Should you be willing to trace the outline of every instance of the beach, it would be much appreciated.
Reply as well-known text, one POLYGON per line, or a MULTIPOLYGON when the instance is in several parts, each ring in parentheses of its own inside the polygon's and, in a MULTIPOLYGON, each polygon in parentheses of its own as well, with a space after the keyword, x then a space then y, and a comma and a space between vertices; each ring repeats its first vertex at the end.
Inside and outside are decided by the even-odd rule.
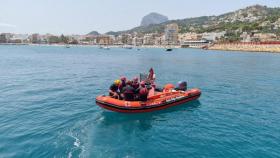
POLYGON ((216 50, 231 51, 235 51, 252 52, 267 52, 276 53, 280 53, 280 44, 269 44, 263 43, 265 44, 251 43, 223 43, 219 44, 214 44, 208 47, 209 50, 216 50))

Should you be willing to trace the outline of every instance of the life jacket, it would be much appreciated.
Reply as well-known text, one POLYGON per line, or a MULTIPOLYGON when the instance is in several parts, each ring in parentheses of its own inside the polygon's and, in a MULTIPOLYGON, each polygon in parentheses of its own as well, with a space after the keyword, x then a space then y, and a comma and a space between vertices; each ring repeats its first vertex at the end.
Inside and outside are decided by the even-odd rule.
POLYGON ((120 89, 119 88, 117 85, 113 84, 112 84, 109 89, 114 92, 116 92, 120 89))
POLYGON ((141 88, 139 92, 139 95, 147 95, 149 91, 148 90, 147 88, 141 88))
POLYGON ((126 94, 134 94, 135 92, 135 90, 132 86, 128 85, 127 86, 123 88, 123 93, 126 94))
POLYGON ((144 87, 140 88, 139 95, 139 100, 142 101, 147 101, 148 96, 149 92, 149 91, 146 87, 142 88, 144 87))
POLYGON ((126 86, 126 83, 122 81, 122 82, 119 87, 119 91, 120 89, 121 93, 126 86))
POLYGON ((139 83, 138 82, 134 82, 133 81, 132 86, 134 89, 138 89, 139 87, 139 83))
POLYGON ((132 86, 128 85, 125 85, 127 86, 123 88, 124 100, 129 101, 133 101, 134 100, 135 90, 132 86))

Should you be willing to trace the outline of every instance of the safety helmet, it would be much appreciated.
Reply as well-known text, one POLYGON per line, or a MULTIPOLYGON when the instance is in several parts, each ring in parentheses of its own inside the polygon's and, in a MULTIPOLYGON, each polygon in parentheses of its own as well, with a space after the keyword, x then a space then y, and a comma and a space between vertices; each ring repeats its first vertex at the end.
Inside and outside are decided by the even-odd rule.
POLYGON ((121 81, 126 81, 126 77, 125 76, 121 76, 120 80, 121 78, 121 81))
POLYGON ((115 80, 114 83, 116 85, 120 85, 121 81, 119 80, 115 80))

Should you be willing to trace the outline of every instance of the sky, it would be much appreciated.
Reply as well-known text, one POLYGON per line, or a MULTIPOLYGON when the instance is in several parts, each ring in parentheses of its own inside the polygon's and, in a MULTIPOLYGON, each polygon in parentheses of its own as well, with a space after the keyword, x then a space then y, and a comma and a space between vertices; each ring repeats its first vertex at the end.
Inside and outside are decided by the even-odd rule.
POLYGON ((94 30, 103 33, 110 31, 118 31, 130 29, 140 25, 141 19, 142 17, 151 12, 156 12, 168 16, 169 19, 179 19, 191 17, 217 15, 243 8, 252 5, 258 4, 265 5, 269 7, 280 7, 280 0, 0 0, 1 7, 0 12, 0 32, 25 33, 38 33, 43 34, 47 33, 58 34, 64 34, 68 35, 73 34, 86 34, 94 30))

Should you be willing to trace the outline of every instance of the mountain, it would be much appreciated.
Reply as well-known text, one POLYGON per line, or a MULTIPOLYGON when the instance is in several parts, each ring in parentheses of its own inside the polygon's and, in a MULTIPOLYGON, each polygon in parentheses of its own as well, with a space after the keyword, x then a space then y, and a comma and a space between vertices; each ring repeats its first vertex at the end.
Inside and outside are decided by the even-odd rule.
POLYGON ((176 20, 171 20, 161 24, 144 27, 137 27, 127 31, 129 32, 138 31, 145 33, 146 32, 148 33, 152 31, 163 32, 164 30, 164 26, 169 23, 178 23, 181 33, 188 32, 195 32, 199 33, 208 32, 231 31, 247 31, 272 32, 279 31, 280 25, 280 8, 269 8, 265 6, 258 5, 254 5, 249 7, 232 12, 217 16, 205 16, 193 18, 189 18, 176 20))
POLYGON ((230 32, 236 34, 241 34, 242 31, 249 32, 267 32, 280 34, 280 8, 271 8, 266 6, 258 5, 254 5, 232 12, 231 12, 216 16, 205 16, 189 18, 174 20, 169 20, 165 22, 158 24, 151 24, 147 26, 141 26, 133 28, 129 30, 114 32, 114 35, 125 33, 131 33, 135 32, 142 33, 163 33, 166 24, 175 23, 179 24, 180 33, 191 32, 201 33, 208 32, 216 32, 225 31, 230 32))
POLYGON ((89 35, 96 35, 94 36, 100 35, 100 33, 96 31, 91 31, 91 32, 87 34, 89 35))
POLYGON ((148 26, 154 24, 158 24, 168 21, 168 17, 165 16, 154 12, 152 13, 151 13, 147 15, 142 18, 141 25, 139 26, 148 26))
POLYGON ((198 29, 196 29, 186 26, 181 26, 186 29, 190 29, 192 31, 199 32, 222 31, 226 30, 227 31, 244 31, 253 32, 251 31, 258 32, 273 32, 278 30, 277 26, 280 21, 280 8, 271 8, 264 6, 259 5, 256 5, 241 9, 234 12, 227 13, 219 16, 214 16, 209 18, 208 20, 201 24, 199 24, 195 23, 191 25, 194 26, 198 29))

